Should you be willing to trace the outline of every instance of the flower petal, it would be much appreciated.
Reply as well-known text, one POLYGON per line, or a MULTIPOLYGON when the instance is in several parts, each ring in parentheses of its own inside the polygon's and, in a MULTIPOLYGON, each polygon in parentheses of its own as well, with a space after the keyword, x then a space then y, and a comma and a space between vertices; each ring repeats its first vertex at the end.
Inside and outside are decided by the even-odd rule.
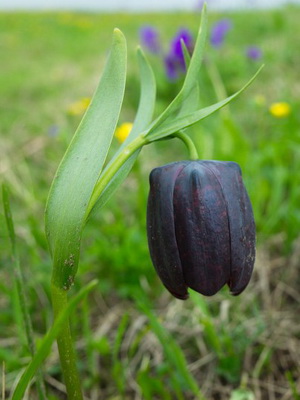
POLYGON ((241 171, 239 165, 233 162, 227 162, 207 161, 207 165, 215 175, 219 181, 223 191, 227 206, 230 231, 231 255, 231 275, 228 283, 232 293, 236 295, 241 293, 249 283, 253 269, 255 258, 255 225, 252 208, 247 192, 243 183, 241 171))
POLYGON ((153 170, 150 175, 150 191, 148 200, 147 217, 147 225, 148 243, 151 257, 155 268, 161 280, 168 290, 176 297, 185 300, 188 296, 187 288, 184 279, 175 234, 173 204, 173 192, 176 178, 185 165, 184 163, 174 163, 153 170))
POLYGON ((205 162, 195 161, 188 164, 181 172, 177 178, 174 193, 174 207, 176 235, 185 281, 188 286, 204 295, 210 296, 216 293, 228 282, 230 275, 230 242, 227 209, 222 190, 218 181, 213 173, 206 167, 205 162))

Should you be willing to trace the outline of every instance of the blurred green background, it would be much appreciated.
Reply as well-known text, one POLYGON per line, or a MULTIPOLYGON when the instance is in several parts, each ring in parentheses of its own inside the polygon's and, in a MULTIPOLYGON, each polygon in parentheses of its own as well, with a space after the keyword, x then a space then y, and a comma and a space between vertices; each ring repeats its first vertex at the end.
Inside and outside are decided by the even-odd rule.
MULTIPOLYGON (((76 312, 72 319, 81 372, 87 399, 196 399, 199 387, 206 399, 248 400, 253 399, 300 399, 300 322, 299 318, 300 252, 299 232, 300 218, 300 142, 299 29, 300 7, 290 6, 279 10, 225 13, 232 25, 220 47, 211 46, 209 35, 201 78, 201 102, 206 106, 238 90, 264 62, 265 67, 251 87, 228 107, 194 127, 190 132, 203 159, 233 160, 241 165, 245 182, 254 208, 258 234, 256 267, 250 285, 240 297, 231 297, 226 288, 213 298, 205 298, 193 292, 186 303, 173 299, 165 290, 155 273, 148 254, 145 221, 149 173, 153 167, 188 158, 186 150, 178 140, 157 143, 144 149, 130 176, 102 212, 91 219, 84 233, 80 267, 73 293, 92 278, 99 278, 99 285, 76 312), (262 53, 257 59, 247 57, 247 46, 257 46, 262 53)), ((188 28, 196 36, 201 13, 124 15, 117 14, 1 12, 0 17, 0 180, 9 184, 21 260, 37 344, 51 325, 52 317, 49 294, 51 267, 44 231, 43 214, 49 187, 59 162, 80 120, 99 79, 111 41, 112 30, 115 26, 123 30, 128 42, 128 77, 120 124, 133 121, 139 97, 139 78, 135 54, 141 28, 147 24, 158 30, 164 51, 179 28, 188 28)), ((0 306, 0 357, 3 361, 3 399, 7 397, 30 358, 25 338, 20 305, 13 279, 9 241, 1 205, 0 212, 0 306)), ((162 58, 145 50, 156 74, 158 86, 157 113, 167 106, 179 89, 183 76, 175 81, 167 81, 162 58)), ((66 399, 55 345, 43 367, 49 399, 66 399)), ((209 29, 225 15, 214 12, 209 15, 209 29)), ((26 398, 38 399, 34 383, 26 398)), ((115 138, 112 151, 120 145, 115 138)))

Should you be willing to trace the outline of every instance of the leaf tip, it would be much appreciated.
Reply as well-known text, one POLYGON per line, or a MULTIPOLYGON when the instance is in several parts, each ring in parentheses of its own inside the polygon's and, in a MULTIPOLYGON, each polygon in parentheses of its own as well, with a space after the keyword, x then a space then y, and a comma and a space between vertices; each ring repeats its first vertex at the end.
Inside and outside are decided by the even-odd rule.
POLYGON ((99 282, 99 280, 97 279, 93 279, 89 284, 88 286, 91 290, 97 286, 99 282))
POLYGON ((263 69, 265 66, 265 64, 262 64, 254 75, 249 82, 249 84, 253 82, 263 69))
POLYGON ((113 34, 115 35, 113 36, 119 39, 124 40, 125 38, 124 34, 123 33, 120 29, 116 28, 114 28, 113 34))
POLYGON ((126 40, 125 36, 121 30, 117 28, 115 28, 113 32, 113 43, 117 45, 119 45, 123 48, 126 49, 126 40))
POLYGON ((206 13, 207 11, 207 3, 206 0, 203 4, 201 12, 202 12, 206 13))
POLYGON ((139 63, 141 60, 141 59, 145 61, 146 59, 145 55, 141 46, 139 44, 136 49, 136 52, 139 63))

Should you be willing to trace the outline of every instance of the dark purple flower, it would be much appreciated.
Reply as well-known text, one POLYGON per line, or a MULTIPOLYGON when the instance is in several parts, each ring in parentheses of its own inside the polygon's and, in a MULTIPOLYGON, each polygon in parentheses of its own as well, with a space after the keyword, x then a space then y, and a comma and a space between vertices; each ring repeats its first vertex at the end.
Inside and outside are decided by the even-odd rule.
POLYGON ((220 47, 223 43, 226 33, 232 28, 232 24, 230 20, 228 19, 223 19, 214 24, 211 30, 210 43, 211 41, 212 46, 216 47, 220 47))
POLYGON ((188 287, 206 296, 210 296, 216 293, 227 283, 233 295, 238 295, 245 289, 251 278, 255 257, 255 224, 251 204, 246 190, 243 183, 240 167, 235 162, 205 161, 183 161, 170 164, 154 169, 150 175, 150 189, 147 212, 147 229, 149 249, 153 264, 161 280, 168 290, 177 298, 185 300, 188 296, 188 287))
POLYGON ((262 56, 262 52, 260 48, 256 46, 249 46, 246 51, 246 54, 248 58, 255 61, 260 59, 262 56))
POLYGON ((158 31, 153 27, 151 26, 145 26, 140 29, 140 40, 143 46, 153 53, 159 53, 161 49, 158 31))

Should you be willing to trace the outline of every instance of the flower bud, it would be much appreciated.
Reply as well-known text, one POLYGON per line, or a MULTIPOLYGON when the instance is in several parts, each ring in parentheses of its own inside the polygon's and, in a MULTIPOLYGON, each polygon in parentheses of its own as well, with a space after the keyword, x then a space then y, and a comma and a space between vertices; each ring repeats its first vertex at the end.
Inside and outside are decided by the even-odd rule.
POLYGON ((255 224, 251 204, 242 180, 240 167, 235 162, 205 161, 182 161, 154 169, 150 175, 150 189, 147 214, 147 229, 149 249, 153 264, 161 280, 168 290, 177 298, 184 299, 188 297, 188 287, 206 296, 214 295, 227 283, 233 295, 237 295, 245 289, 249 282, 252 273, 255 257, 255 224))

